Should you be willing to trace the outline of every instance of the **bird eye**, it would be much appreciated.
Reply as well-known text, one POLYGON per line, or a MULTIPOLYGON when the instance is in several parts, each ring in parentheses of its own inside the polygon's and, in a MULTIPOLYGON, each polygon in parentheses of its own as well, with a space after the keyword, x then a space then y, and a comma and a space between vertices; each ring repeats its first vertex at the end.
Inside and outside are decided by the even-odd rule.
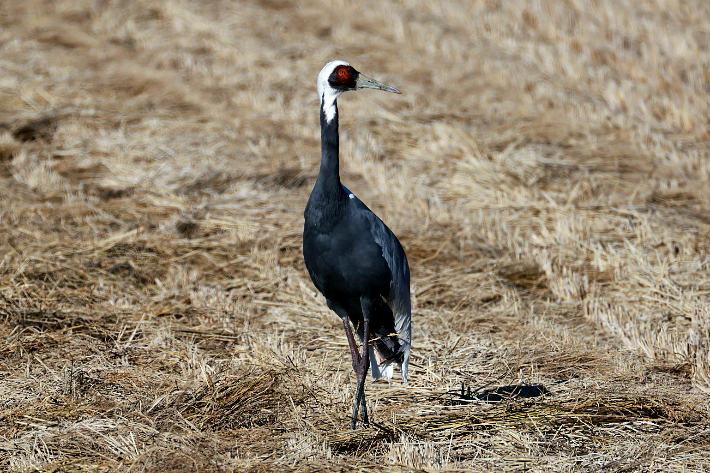
POLYGON ((355 89, 355 80, 357 76, 357 72, 350 66, 346 65, 338 65, 333 71, 327 81, 334 87, 345 90, 355 89))
POLYGON ((342 67, 340 67, 336 69, 336 73, 339 79, 341 79, 345 80, 349 78, 350 74, 349 70, 345 67, 340 66, 342 67))

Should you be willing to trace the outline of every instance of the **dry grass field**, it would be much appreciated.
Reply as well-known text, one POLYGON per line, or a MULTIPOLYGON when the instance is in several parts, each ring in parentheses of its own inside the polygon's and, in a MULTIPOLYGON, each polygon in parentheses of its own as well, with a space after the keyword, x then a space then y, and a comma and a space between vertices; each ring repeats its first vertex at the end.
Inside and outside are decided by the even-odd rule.
POLYGON ((0 470, 16 472, 273 472, 411 472, 434 471, 697 472, 710 470, 710 5, 706 0, 553 1, 367 0, 356 2, 314 0, 0 0, 0 443, 0 470), (413 344, 409 384, 367 381, 372 427, 348 431, 355 382, 342 325, 311 284, 301 256, 303 210, 317 174, 320 155, 316 77, 325 62, 337 58, 403 91, 402 97, 368 90, 340 97, 342 181, 391 226, 407 251, 412 272, 413 344))

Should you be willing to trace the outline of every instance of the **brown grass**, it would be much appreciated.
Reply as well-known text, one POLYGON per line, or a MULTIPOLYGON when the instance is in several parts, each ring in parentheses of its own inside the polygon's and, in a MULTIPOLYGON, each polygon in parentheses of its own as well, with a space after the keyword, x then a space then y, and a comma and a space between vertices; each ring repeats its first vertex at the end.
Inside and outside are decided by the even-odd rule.
POLYGON ((555 2, 380 1, 346 2, 264 0, 253 2, 169 0, 0 2, 0 338, 0 469, 16 472, 103 471, 393 472, 398 471, 707 471, 710 467, 710 104, 710 4, 701 1, 555 2), (367 383, 373 427, 353 432, 347 429, 354 384, 342 327, 310 282, 301 257, 302 213, 320 161, 315 76, 328 59, 348 59, 359 69, 404 91, 401 97, 369 91, 346 95, 340 100, 342 180, 395 230, 409 255, 413 284, 413 348, 410 384, 367 383))

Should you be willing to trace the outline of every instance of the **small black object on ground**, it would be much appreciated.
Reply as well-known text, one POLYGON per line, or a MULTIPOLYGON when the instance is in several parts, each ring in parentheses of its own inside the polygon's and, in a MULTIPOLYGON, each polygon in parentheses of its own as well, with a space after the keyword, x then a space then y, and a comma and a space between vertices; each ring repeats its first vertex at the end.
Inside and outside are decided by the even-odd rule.
POLYGON ((460 405, 465 405, 474 402, 481 401, 491 403, 497 403, 505 400, 518 399, 526 399, 540 397, 550 393, 543 384, 515 384, 486 389, 479 392, 480 388, 472 391, 471 387, 465 387, 463 382, 460 390, 451 390, 441 395, 446 398, 445 405, 453 406, 460 405))

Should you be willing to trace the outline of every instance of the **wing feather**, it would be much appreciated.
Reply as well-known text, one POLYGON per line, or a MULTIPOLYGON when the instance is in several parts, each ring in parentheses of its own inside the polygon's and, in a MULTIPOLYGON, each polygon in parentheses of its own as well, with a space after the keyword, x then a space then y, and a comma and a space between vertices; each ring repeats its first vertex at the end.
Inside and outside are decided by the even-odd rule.
MULTIPOLYGON (((376 242, 382 249, 384 257, 391 271, 390 293, 384 302, 390 307, 395 319, 395 327, 401 345, 399 351, 403 356, 399 367, 402 373, 402 378, 406 383, 408 368, 408 364, 411 347, 411 310, 410 287, 410 273, 406 255, 399 241, 393 233, 375 214, 371 213, 367 216, 371 224, 372 233, 376 242)), ((371 349, 370 356, 372 373, 376 380, 384 373, 388 378, 392 378, 392 360, 385 360, 384 363, 379 363, 376 355, 371 349)))

